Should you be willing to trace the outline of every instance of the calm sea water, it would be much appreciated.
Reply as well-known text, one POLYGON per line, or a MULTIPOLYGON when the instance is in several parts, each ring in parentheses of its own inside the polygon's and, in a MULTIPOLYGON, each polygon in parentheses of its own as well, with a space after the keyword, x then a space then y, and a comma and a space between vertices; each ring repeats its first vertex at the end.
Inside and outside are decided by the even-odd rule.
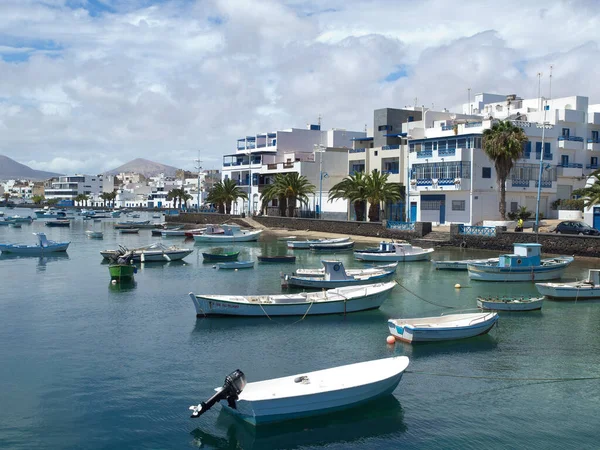
MULTIPOLYGON (((34 258, 0 257, 0 448, 48 449, 285 448, 363 449, 368 448, 470 449, 491 448, 598 448, 600 381, 549 382, 538 379, 600 376, 600 302, 545 302, 542 312, 502 314, 498 326, 488 335, 464 341, 414 346, 399 344, 392 347, 385 344, 388 317, 435 315, 451 310, 434 304, 472 309, 478 295, 536 294, 533 284, 470 282, 465 272, 434 271, 428 262, 399 265, 397 279, 401 284, 379 310, 340 317, 309 317, 305 319, 197 319, 188 293, 250 294, 279 292, 279 271, 292 271, 294 265, 262 265, 240 272, 214 270, 211 264, 203 264, 201 252, 210 247, 184 243, 195 250, 183 263, 146 264, 139 269, 134 287, 113 286, 98 251, 121 244, 130 247, 162 240, 143 230, 137 235, 119 235, 113 228, 114 219, 92 225, 77 218, 70 229, 45 227, 40 220, 19 229, 0 227, 0 242, 33 243, 32 231, 45 231, 50 239, 72 241, 67 256, 34 258), (346 412, 254 430, 221 412, 218 405, 198 420, 189 419, 187 407, 206 399, 232 369, 241 368, 250 382, 394 355, 409 355, 413 373, 407 373, 392 396, 346 412), (90 226, 104 230, 105 240, 88 240, 83 232, 90 226), (454 290, 455 282, 465 286, 454 290)), ((268 240, 234 247, 242 251, 241 260, 262 254, 287 252, 284 243, 268 240)), ((450 259, 496 255, 487 251, 441 249, 433 258, 450 259)), ((567 278, 584 278, 588 268, 600 266, 595 260, 579 260, 568 270, 567 278)), ((318 266, 321 255, 296 250, 298 267, 318 266)), ((348 267, 360 267, 349 252, 337 255, 348 267)), ((33 214, 28 210, 16 210, 6 214, 33 214)), ((181 237, 167 240, 182 245, 181 237)))

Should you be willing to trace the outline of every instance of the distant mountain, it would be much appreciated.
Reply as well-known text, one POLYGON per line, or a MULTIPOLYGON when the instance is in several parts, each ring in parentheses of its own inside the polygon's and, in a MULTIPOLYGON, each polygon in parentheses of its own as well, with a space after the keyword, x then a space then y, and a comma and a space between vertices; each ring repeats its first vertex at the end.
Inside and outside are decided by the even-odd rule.
POLYGON ((175 176, 177 168, 141 158, 140 157, 111 170, 104 173, 108 175, 116 175, 123 172, 133 172, 142 174, 147 177, 158 175, 163 172, 166 176, 175 176))
POLYGON ((35 170, 25 165, 21 164, 6 156, 0 154, 0 180, 17 179, 44 180, 61 175, 57 173, 35 170))

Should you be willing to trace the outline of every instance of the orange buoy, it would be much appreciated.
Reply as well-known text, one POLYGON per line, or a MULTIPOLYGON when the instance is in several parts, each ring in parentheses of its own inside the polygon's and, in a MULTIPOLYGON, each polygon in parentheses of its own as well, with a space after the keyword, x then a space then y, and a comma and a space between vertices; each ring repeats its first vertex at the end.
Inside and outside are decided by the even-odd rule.
POLYGON ((395 344, 396 340, 394 336, 389 335, 386 339, 387 344, 391 345, 395 344))

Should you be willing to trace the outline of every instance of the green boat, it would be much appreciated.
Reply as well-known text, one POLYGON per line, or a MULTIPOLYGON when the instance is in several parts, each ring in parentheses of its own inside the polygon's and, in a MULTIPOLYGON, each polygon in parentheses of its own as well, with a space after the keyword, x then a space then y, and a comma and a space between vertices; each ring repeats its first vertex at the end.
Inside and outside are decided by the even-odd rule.
POLYGON ((113 264, 109 265, 109 269, 111 280, 114 280, 118 282, 122 280, 124 281, 126 280, 128 281, 133 279, 134 275, 137 271, 137 267, 133 265, 129 264, 113 264))
POLYGON ((204 261, 232 261, 237 260, 240 252, 233 252, 211 253, 202 253, 204 261))

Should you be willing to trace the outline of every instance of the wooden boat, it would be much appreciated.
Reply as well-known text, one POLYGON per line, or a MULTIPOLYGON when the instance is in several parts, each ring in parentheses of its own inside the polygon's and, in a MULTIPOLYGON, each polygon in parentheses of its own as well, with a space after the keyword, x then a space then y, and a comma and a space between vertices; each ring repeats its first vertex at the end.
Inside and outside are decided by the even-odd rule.
POLYGON ((344 287, 317 292, 306 292, 291 294, 259 295, 246 296, 224 295, 201 295, 189 294, 194 304, 197 317, 214 316, 252 316, 256 317, 320 315, 327 314, 342 314, 379 308, 396 285, 396 281, 369 285, 344 287))
POLYGON ((34 219, 30 216, 24 217, 17 215, 13 215, 15 216, 9 216, 5 217, 5 221, 15 223, 32 223, 34 219))
POLYGON ((112 280, 119 282, 124 281, 129 281, 133 279, 135 273, 137 273, 137 267, 131 264, 110 264, 109 267, 109 272, 112 280))
POLYGON ((561 283, 557 282, 552 283, 535 283, 536 288, 540 294, 553 299, 577 300, 582 299, 600 299, 600 270, 596 269, 590 269, 587 280, 572 282, 561 283))
POLYGON ((420 247, 413 246, 409 243, 387 242, 381 242, 377 250, 371 249, 359 250, 355 250, 354 257, 359 260, 366 261, 388 261, 407 262, 429 260, 434 250, 433 248, 424 249, 420 247))
MULTIPOLYGON (((397 268, 398 264, 397 262, 383 265, 377 265, 365 268, 355 269, 344 269, 347 275, 357 276, 366 275, 379 272, 397 268)), ((303 276, 319 276, 323 277, 325 274, 325 267, 319 268, 303 268, 297 269, 294 273, 294 275, 303 276)))
POLYGON ((50 220, 45 222, 45 225, 49 227, 70 227, 70 220, 66 219, 58 219, 54 220, 50 220))
POLYGON ((541 259, 541 244, 533 243, 514 243, 514 254, 500 255, 498 263, 474 264, 468 264, 468 272, 471 279, 483 281, 525 281, 548 280, 560 278, 568 266, 573 262, 574 258, 569 256, 541 259))
POLYGON ((180 260, 192 253, 193 249, 182 248, 175 246, 166 246, 161 243, 155 243, 150 245, 129 250, 128 248, 122 246, 118 249, 114 250, 105 250, 100 252, 105 259, 110 259, 131 250, 133 255, 132 257, 134 262, 160 262, 180 260))
POLYGON ((84 232, 88 238, 95 239, 102 239, 103 237, 103 232, 101 231, 88 230, 84 232))
POLYGON ((195 242, 229 243, 230 242, 243 242, 256 241, 263 231, 264 230, 242 230, 240 226, 236 225, 221 225, 225 233, 219 234, 206 233, 193 235, 195 242))
POLYGON ((22 224, 17 222, 9 223, 10 227, 15 228, 22 228, 22 224))
POLYGON ((459 260, 443 260, 431 261, 433 264, 436 270, 457 270, 468 271, 468 264, 480 264, 497 263, 499 258, 488 258, 486 259, 481 259, 459 260))
POLYGON ((216 264, 217 269, 239 269, 254 268, 254 261, 250 260, 251 261, 241 261, 221 262, 216 264))
POLYGON ((354 245, 354 241, 345 241, 343 242, 336 242, 332 243, 324 242, 319 243, 310 245, 310 249, 313 251, 335 251, 348 250, 352 249, 354 245))
POLYGON ((202 254, 204 261, 233 261, 237 259, 240 253, 239 251, 237 252, 229 252, 213 253, 203 252, 202 254))
POLYGON ((464 313, 444 315, 435 317, 416 318, 408 319, 390 319, 388 322, 388 327, 391 334, 398 340, 410 343, 417 342, 429 342, 461 339, 468 338, 483 334, 488 333, 498 320, 498 314, 493 312, 486 313, 464 313))
POLYGON ((292 263, 296 261, 296 256, 290 255, 269 256, 265 256, 261 255, 262 256, 258 256, 258 261, 264 263, 292 263))
POLYGON ((342 242, 346 242, 351 239, 348 237, 341 238, 327 239, 305 240, 287 240, 287 248, 298 249, 310 249, 310 246, 316 244, 332 244, 342 242))
POLYGON ((314 276, 303 276, 292 274, 285 274, 282 278, 282 287, 323 288, 333 288, 347 286, 361 285, 381 282, 390 278, 395 274, 397 263, 385 270, 372 270, 361 275, 348 275, 342 262, 335 260, 323 260, 322 263, 324 267, 324 273, 314 276))
POLYGON ((543 297, 477 297, 477 307, 484 310, 507 311, 522 311, 541 310, 544 301, 543 297))
POLYGON ((17 255, 40 256, 58 252, 66 252, 70 243, 71 242, 57 242, 48 240, 45 233, 32 233, 38 237, 38 245, 0 244, 0 251, 3 253, 9 253, 17 255))
POLYGON ((189 235, 197 234, 202 232, 207 228, 189 229, 188 230, 181 228, 175 228, 173 229, 161 230, 161 235, 163 238, 174 237, 184 237, 189 235))
POLYGON ((118 231, 122 234, 135 234, 139 233, 139 228, 123 228, 118 231))
POLYGON ((226 377, 223 387, 216 389, 217 393, 208 400, 190 408, 193 418, 199 417, 219 401, 224 410, 253 425, 267 424, 323 414, 356 406, 368 401, 391 394, 397 387, 409 363, 409 358, 404 355, 340 366, 322 370, 256 382, 246 383, 244 372, 237 370, 226 377))

